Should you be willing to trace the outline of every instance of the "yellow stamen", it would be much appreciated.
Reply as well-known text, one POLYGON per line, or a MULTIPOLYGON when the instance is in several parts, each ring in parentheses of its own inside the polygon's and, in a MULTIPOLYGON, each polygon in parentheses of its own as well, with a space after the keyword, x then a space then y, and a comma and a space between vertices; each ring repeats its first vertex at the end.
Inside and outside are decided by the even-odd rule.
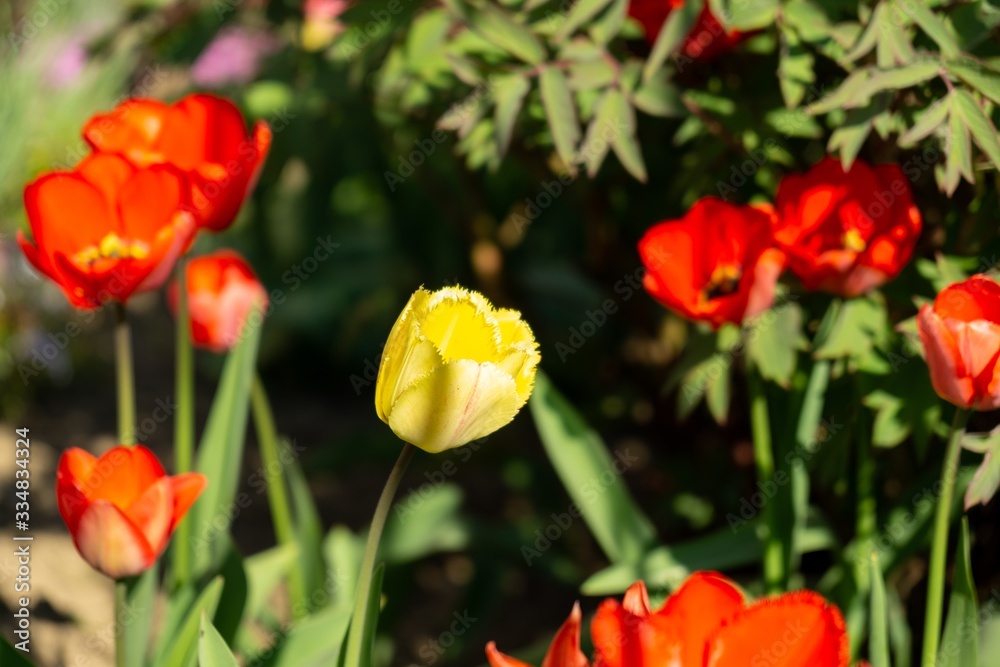
POLYGON ((850 229, 843 234, 842 241, 844 248, 854 252, 862 252, 867 248, 867 244, 860 232, 856 229, 850 229))
POLYGON ((709 282, 702 290, 702 295, 705 300, 710 300, 718 297, 725 296, 737 291, 742 274, 742 270, 740 266, 736 264, 720 264, 714 269, 709 282))
POLYGON ((143 242, 121 239, 116 233, 110 233, 101 240, 98 244, 85 248, 77 253, 74 258, 78 263, 91 264, 101 259, 111 258, 116 259, 145 259, 149 254, 149 246, 143 242))

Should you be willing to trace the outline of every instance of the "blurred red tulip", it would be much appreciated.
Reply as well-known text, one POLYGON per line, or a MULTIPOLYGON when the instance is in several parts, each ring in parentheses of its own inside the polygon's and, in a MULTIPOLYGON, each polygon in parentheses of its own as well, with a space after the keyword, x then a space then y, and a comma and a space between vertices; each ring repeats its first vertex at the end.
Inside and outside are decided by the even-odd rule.
POLYGON ((776 198, 775 240, 788 256, 789 266, 808 290, 821 290, 845 297, 859 296, 895 277, 909 260, 922 226, 921 215, 912 200, 909 182, 898 166, 889 164, 872 167, 859 160, 846 173, 838 160, 826 158, 805 173, 787 176, 779 183, 776 198))
MULTIPOLYGON (((745 667, 758 664, 781 665, 785 667, 847 667, 849 663, 849 645, 844 622, 840 612, 816 593, 802 591, 765 598, 747 604, 741 591, 727 578, 712 572, 698 572, 691 575, 657 611, 652 611, 644 583, 638 582, 627 591, 622 603, 610 598, 601 604, 592 623, 591 631, 596 653, 593 667, 745 667)), ((588 663, 578 648, 580 611, 577 607, 556 637, 542 667, 586 667, 588 663)), ((487 656, 492 667, 528 667, 523 663, 499 653, 492 642, 487 647, 487 656)))
POLYGON ((97 308, 107 301, 125 302, 135 291, 158 288, 167 277, 179 255, 187 248, 195 231, 195 221, 187 211, 187 182, 181 173, 167 164, 139 168, 116 156, 93 154, 81 161, 72 171, 46 173, 28 185, 23 195, 31 230, 32 240, 19 231, 17 239, 26 257, 36 269, 57 283, 74 306, 81 309, 97 308))
POLYGON ((149 568, 164 550, 173 532, 208 483, 200 472, 167 477, 158 459, 146 448, 117 446, 98 458, 81 449, 71 448, 62 454, 57 473, 57 499, 60 512, 82 557, 95 569, 115 580, 137 575, 149 568))
POLYGON ((681 219, 662 222, 649 229, 639 243, 639 253, 646 270, 644 285, 653 296, 669 308, 691 319, 705 321, 717 328, 727 322, 740 324, 766 310, 773 302, 776 283, 784 265, 783 253, 773 247, 771 235, 771 209, 733 204, 707 196, 696 202, 681 219))
MULTIPOLYGON (((239 339, 242 330, 252 312, 266 308, 268 301, 267 293, 250 266, 240 254, 231 250, 225 250, 198 257, 188 262, 186 270, 189 310, 192 340, 195 345, 219 353, 229 350, 239 339)), ((178 294, 178 285, 176 281, 170 285, 169 303, 176 314, 178 294)))
POLYGON ((1000 408, 1000 367, 997 362, 1000 355, 1000 286, 986 275, 977 275, 963 282, 951 285, 940 292, 932 304, 922 305, 917 319, 919 334, 924 347, 934 389, 941 397, 962 408, 972 408, 983 411, 1000 408))
POLYGON ((187 173, 191 183, 191 202, 200 227, 218 231, 232 224, 247 194, 252 190, 271 145, 272 133, 266 122, 258 121, 249 135, 244 119, 236 106, 228 100, 208 94, 188 95, 172 106, 155 100, 129 99, 110 112, 94 116, 84 127, 84 137, 95 150, 120 155, 139 166, 168 163, 187 173))
MULTIPOLYGON (((682 55, 695 60, 711 60, 732 50, 746 35, 736 30, 727 30, 711 12, 706 2, 681 49, 682 55)), ((629 14, 643 25, 647 43, 651 46, 655 43, 664 24, 671 13, 684 5, 685 0, 631 0, 629 7, 629 14)))

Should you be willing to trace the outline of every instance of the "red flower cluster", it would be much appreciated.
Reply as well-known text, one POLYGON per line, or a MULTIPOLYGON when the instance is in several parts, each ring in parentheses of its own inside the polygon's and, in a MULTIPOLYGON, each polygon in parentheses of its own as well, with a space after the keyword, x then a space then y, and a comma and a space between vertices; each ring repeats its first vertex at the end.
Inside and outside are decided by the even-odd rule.
POLYGON ((895 277, 909 260, 921 229, 921 215, 913 203, 907 179, 896 165, 870 166, 858 161, 846 172, 838 162, 827 157, 804 174, 787 176, 778 186, 775 209, 731 204, 710 197, 696 202, 682 219, 664 221, 649 229, 639 244, 639 252, 646 270, 644 285, 661 303, 690 319, 706 321, 716 328, 727 322, 740 324, 767 309, 773 302, 776 281, 786 263, 808 290, 820 290, 848 298, 861 295, 895 277))
POLYGON ((19 232, 17 240, 33 266, 60 286, 75 308, 94 309, 109 301, 125 302, 134 292, 159 287, 168 276, 176 259, 190 246, 198 227, 218 231, 230 225, 254 182, 270 146, 271 130, 261 121, 249 135, 241 114, 231 102, 209 95, 190 95, 172 106, 149 100, 128 100, 109 113, 93 117, 84 128, 84 137, 95 151, 71 170, 47 172, 26 187, 24 197, 32 239, 19 232))
MULTIPOLYGON (((627 591, 621 603, 614 599, 604 600, 592 621, 591 631, 595 652, 594 667, 742 667, 759 664, 778 664, 788 667, 848 667, 850 659, 846 628, 840 612, 817 594, 805 590, 747 602, 741 590, 725 576, 711 572, 699 572, 690 576, 666 601, 660 609, 652 612, 644 582, 638 582, 627 591)), ((556 636, 543 663, 543 667, 591 667, 586 657, 580 650, 581 615, 577 605, 556 636)), ((500 653, 492 642, 486 648, 491 667, 530 667, 524 663, 500 653)))

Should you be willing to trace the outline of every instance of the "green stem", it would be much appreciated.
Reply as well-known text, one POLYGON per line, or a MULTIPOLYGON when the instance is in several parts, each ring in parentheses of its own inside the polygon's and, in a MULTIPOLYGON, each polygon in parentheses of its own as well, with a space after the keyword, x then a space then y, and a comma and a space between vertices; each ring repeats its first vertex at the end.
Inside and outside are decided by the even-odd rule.
MULTIPOLYGON (((764 384, 748 357, 746 368, 750 400, 750 417, 757 476, 760 485, 774 483, 775 469, 768 404, 764 384)), ((772 502, 766 502, 762 510, 766 533, 764 540, 763 564, 765 585, 767 593, 777 593, 784 591, 786 578, 784 563, 784 549, 781 542, 781 534, 777 525, 777 514, 772 502)))
MULTIPOLYGON (((194 352, 191 339, 189 301, 186 278, 187 260, 182 257, 177 266, 178 295, 175 336, 176 364, 175 377, 176 409, 175 420, 175 465, 178 473, 190 472, 193 468, 195 430, 194 417, 194 352)), ((191 523, 183 520, 178 526, 174 537, 172 578, 176 586, 189 580, 191 569, 191 523)))
MULTIPOLYGON (((117 581, 115 584, 115 622, 118 623, 123 618, 127 618, 128 584, 124 581, 117 581)), ((115 643, 116 647, 116 667, 130 667, 128 664, 128 652, 126 638, 126 634, 127 626, 123 625, 122 631, 116 633, 115 643)))
POLYGON ((372 667, 361 663, 366 637, 366 621, 368 614, 369 590, 371 585, 379 544, 386 520, 404 473, 417 449, 409 443, 405 443, 398 459, 390 474, 377 505, 369 532, 358 581, 355 604, 347 640, 345 667, 372 667))
POLYGON ((118 413, 118 436, 121 444, 130 446, 135 444, 135 418, 136 410, 131 335, 128 323, 124 304, 116 302, 115 348, 116 362, 118 413))
MULTIPOLYGON (((268 498, 274 525, 277 542, 281 545, 297 544, 294 519, 280 456, 279 440, 272 409, 263 384, 259 374, 255 374, 251 392, 251 403, 255 425, 259 443, 268 491, 268 498)), ((302 568, 293 567, 290 573, 289 582, 292 601, 292 608, 300 617, 308 612, 308 603, 302 568)))
POLYGON ((954 495, 961 452, 961 444, 969 414, 968 410, 957 408, 953 422, 944 460, 941 479, 941 489, 936 508, 930 559, 923 645, 922 665, 929 667, 935 666, 940 638, 944 597, 944 584, 947 555, 948 538, 951 516, 951 508, 954 495))
POLYGON ((877 522, 877 502, 875 492, 875 478, 876 468, 870 440, 869 417, 859 397, 857 420, 857 434, 856 489, 857 499, 856 534, 855 541, 858 550, 855 555, 857 566, 856 578, 859 592, 866 594, 870 588, 870 577, 869 552, 875 537, 877 522))

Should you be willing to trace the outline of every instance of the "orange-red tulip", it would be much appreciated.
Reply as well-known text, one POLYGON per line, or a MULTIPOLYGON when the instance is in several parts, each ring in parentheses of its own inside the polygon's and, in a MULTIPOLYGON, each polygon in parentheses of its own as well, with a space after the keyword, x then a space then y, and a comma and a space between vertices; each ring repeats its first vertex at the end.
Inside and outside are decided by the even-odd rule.
POLYGON ((173 531, 208 483, 200 472, 167 477, 158 459, 147 448, 117 446, 98 458, 81 449, 71 448, 62 454, 57 472, 57 499, 60 512, 82 557, 95 569, 114 579, 134 576, 148 569, 164 550, 173 531))
POLYGON ((17 239, 26 257, 36 269, 57 283, 75 307, 83 309, 97 308, 109 300, 125 302, 135 291, 158 288, 168 276, 177 258, 188 246, 196 229, 194 219, 187 211, 187 182, 182 174, 167 164, 138 168, 117 156, 93 154, 83 160, 71 171, 46 173, 25 188, 24 200, 33 239, 29 240, 19 231, 17 239))
MULTIPOLYGON (((717 573, 699 572, 690 576, 658 610, 652 612, 644 583, 638 582, 628 590, 622 603, 610 598, 601 604, 592 623, 591 633, 595 649, 594 667, 744 667, 760 665, 780 665, 784 667, 847 667, 849 663, 849 645, 844 622, 839 611, 814 592, 802 591, 762 599, 748 603, 734 583, 717 573)), ((569 619, 557 635, 542 667, 587 667, 589 663, 579 649, 580 609, 575 608, 569 619)), ((492 642, 487 647, 487 656, 492 667, 529 667, 525 664, 499 652, 492 642)))
MULTIPOLYGON (((746 36, 737 30, 727 30, 710 10, 706 2, 681 48, 681 52, 687 57, 696 60, 711 60, 731 50, 746 36)), ((647 42, 652 46, 655 42, 665 22, 671 13, 684 5, 686 0, 631 0, 628 14, 643 25, 647 42)))
POLYGON ((891 164, 870 166, 859 160, 846 173, 838 160, 826 158, 805 173, 787 176, 780 182, 776 196, 775 240, 788 256, 789 266, 807 289, 825 291, 845 297, 859 296, 895 277, 909 260, 922 226, 920 211, 913 205, 909 182, 898 166, 891 164))
POLYGON ((740 324, 766 310, 773 302, 776 284, 784 265, 783 253, 773 247, 771 236, 771 210, 766 208, 732 204, 713 197, 706 197, 696 202, 681 219, 662 222, 648 230, 639 243, 639 252, 646 269, 643 284, 653 296, 669 308, 691 319, 706 321, 716 328, 727 322, 740 324))
POLYGON ((188 95, 173 105, 146 99, 129 99, 109 113, 94 116, 84 127, 84 137, 95 150, 120 155, 139 166, 168 163, 187 173, 191 184, 191 201, 200 226, 217 231, 228 227, 234 220, 246 196, 253 187, 271 145, 272 133, 266 122, 258 121, 249 135, 243 117, 235 105, 227 100, 207 94, 188 95))
MULTIPOLYGON (((244 326, 253 312, 266 308, 268 301, 267 293, 250 266, 239 253, 231 250, 225 250, 198 257, 188 262, 186 272, 191 333, 193 344, 215 352, 225 352, 237 342, 244 326)), ((169 300, 176 313, 178 286, 175 280, 171 285, 169 300)))
POLYGON ((938 294, 933 304, 922 305, 917 319, 919 334, 924 347, 934 389, 943 398, 962 408, 972 408, 985 411, 1000 408, 1000 366, 997 361, 1000 354, 1000 286, 986 275, 977 275, 963 282, 950 285, 938 294))

